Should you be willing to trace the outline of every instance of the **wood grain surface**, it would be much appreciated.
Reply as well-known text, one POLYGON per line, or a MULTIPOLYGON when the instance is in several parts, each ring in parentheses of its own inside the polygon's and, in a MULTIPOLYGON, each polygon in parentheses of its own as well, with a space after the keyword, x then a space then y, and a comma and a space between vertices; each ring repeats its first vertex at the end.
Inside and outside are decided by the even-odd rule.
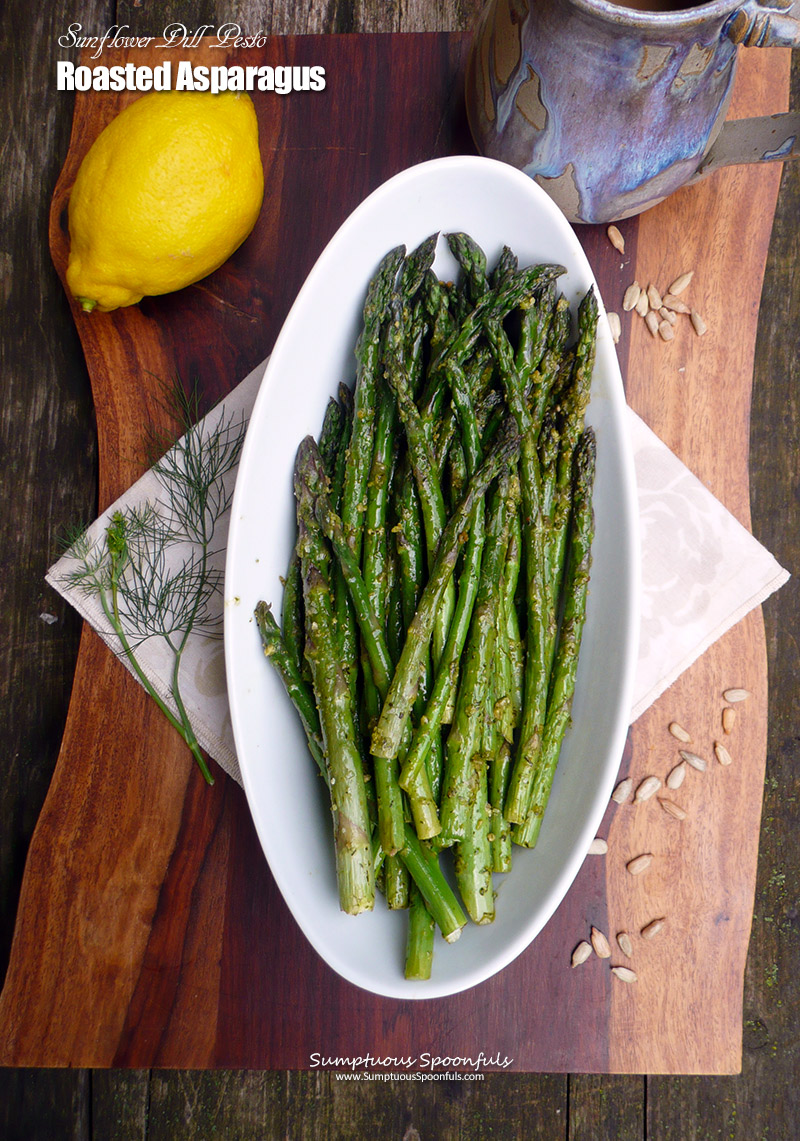
MULTIPOLYGON (((309 1067, 311 1055, 470 1058, 480 1050, 515 1070, 696 1073, 735 1072, 740 1068, 742 983, 753 896, 765 740, 766 680, 763 628, 756 614, 715 646, 633 729, 623 769, 636 777, 665 772, 676 758, 665 724, 676 715, 709 743, 718 731, 722 688, 744 684, 754 693, 736 732, 739 765, 733 774, 716 766, 695 794, 699 810, 681 825, 622 809, 609 816, 610 857, 588 861, 555 917, 528 952, 493 980, 461 996, 417 1004, 376 999, 336 978, 307 946, 274 887, 258 848, 241 790, 223 778, 209 792, 143 695, 89 631, 83 640, 61 756, 29 853, 9 971, 0 1004, 0 1061, 16 1065, 309 1067), (637 931, 656 914, 667 916, 668 936, 637 949, 640 986, 625 988, 596 962, 575 973, 568 966, 570 950, 593 924, 612 934, 622 926, 637 931), (624 859, 656 848, 659 868, 633 891, 624 859)), ((336 93, 315 105, 256 95, 268 196, 255 233, 225 267, 195 288, 110 314, 74 313, 90 372, 98 424, 101 507, 112 500, 138 475, 142 424, 159 417, 158 377, 195 374, 210 396, 219 396, 266 354, 303 277, 334 228, 370 189, 409 163, 467 146, 460 95, 466 39, 458 36, 277 39, 235 62, 319 63, 360 76, 359 108, 336 93), (299 192, 312 179, 327 191, 309 203, 299 192)), ((600 229, 580 231, 610 307, 628 279, 665 282, 685 268, 732 283, 724 298, 707 288, 701 304, 712 330, 701 345, 687 327, 670 345, 655 344, 639 321, 620 347, 631 402, 703 479, 747 521, 747 429, 756 311, 777 187, 777 169, 718 176, 626 226, 630 251, 621 263, 600 229)), ((103 124, 132 96, 77 99, 70 153, 52 203, 50 246, 62 275, 66 258, 65 205, 78 163, 103 124)), ((742 67, 739 96, 753 111, 766 110, 785 98, 787 67, 764 70, 755 54, 742 67)), ((191 60, 221 62, 220 53, 200 48, 191 60)), ((136 62, 163 58, 139 48, 136 62)))

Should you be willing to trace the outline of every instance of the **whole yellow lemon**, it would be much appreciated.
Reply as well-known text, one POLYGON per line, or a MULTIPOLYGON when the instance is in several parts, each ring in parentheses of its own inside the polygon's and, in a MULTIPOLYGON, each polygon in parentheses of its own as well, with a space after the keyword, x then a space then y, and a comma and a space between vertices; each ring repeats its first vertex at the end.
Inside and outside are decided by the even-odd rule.
POLYGON ((68 288, 87 310, 108 311, 185 287, 217 269, 245 239, 255 224, 263 200, 264 178, 258 143, 258 124, 252 101, 247 94, 229 92, 218 94, 167 91, 147 94, 128 106, 99 135, 81 164, 69 201, 70 252, 67 273, 68 288))

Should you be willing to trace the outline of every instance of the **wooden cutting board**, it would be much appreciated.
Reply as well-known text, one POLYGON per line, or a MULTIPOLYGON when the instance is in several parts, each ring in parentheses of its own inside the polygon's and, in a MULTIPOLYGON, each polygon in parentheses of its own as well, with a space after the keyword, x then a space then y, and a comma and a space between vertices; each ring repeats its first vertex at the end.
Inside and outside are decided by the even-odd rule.
MULTIPOLYGON (((9 970, 0 1002, 0 1064, 26 1066, 311 1068, 315 1057, 407 1058, 426 1069, 427 1057, 489 1059, 482 1068, 527 1071, 730 1073, 740 1070, 743 973, 752 912, 766 737, 766 658, 761 612, 754 612, 711 648, 632 728, 620 773, 664 775, 677 757, 666 726, 674 717, 690 728, 705 753, 720 734, 721 690, 741 684, 752 692, 728 740, 735 764, 714 767, 694 786, 690 816, 682 823, 627 806, 610 808, 602 828, 610 853, 588 859, 563 904, 530 949, 497 977, 457 997, 414 1003, 374 998, 336 977, 308 946, 274 885, 258 844, 241 788, 220 773, 214 788, 206 788, 185 749, 128 674, 89 629, 84 631, 61 754, 28 855, 9 970), (634 932, 637 985, 620 983, 599 958, 571 970, 570 951, 591 927, 634 932), (658 851, 659 869, 634 882, 624 860, 644 849, 658 851), (635 933, 655 915, 668 920, 662 936, 647 943, 635 933)), ((256 231, 228 264, 196 287, 111 314, 75 315, 91 377, 99 435, 101 509, 141 474, 141 424, 161 418, 156 376, 197 377, 210 397, 225 393, 268 353, 294 296, 322 247, 351 209, 382 180, 418 160, 470 149, 461 96, 467 36, 438 35, 277 38, 235 57, 200 47, 184 54, 196 63, 318 64, 327 68, 325 92, 281 96, 255 92, 268 193, 256 231)), ((779 174, 776 167, 725 172, 622 226, 627 250, 620 257, 599 227, 579 231, 609 308, 617 308, 630 280, 663 284, 687 267, 696 270, 691 294, 711 329, 701 340, 684 326, 671 345, 653 341, 641 321, 626 314, 619 354, 632 405, 744 524, 749 524, 748 459, 750 389, 759 297, 779 174)), ((68 249, 64 210, 79 161, 100 129, 133 95, 77 95, 71 146, 53 198, 50 248, 62 278, 68 249)), ((732 115, 782 110, 788 95, 788 53, 744 51, 732 115)), ((165 56, 153 47, 103 62, 160 63, 165 56)))

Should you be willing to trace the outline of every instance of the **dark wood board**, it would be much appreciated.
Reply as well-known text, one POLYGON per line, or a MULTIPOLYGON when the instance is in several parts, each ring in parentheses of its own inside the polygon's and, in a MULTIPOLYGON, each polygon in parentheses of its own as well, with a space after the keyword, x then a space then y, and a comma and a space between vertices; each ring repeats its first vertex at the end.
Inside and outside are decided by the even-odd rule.
MULTIPOLYGON (((257 845, 241 790, 223 779, 209 793, 134 684, 88 631, 83 640, 71 710, 56 776, 30 851, 9 975, 0 1004, 4 1063, 16 1065, 234 1066, 303 1068, 312 1049, 333 1053, 499 1052, 514 1058, 514 1069, 727 1072, 739 1069, 742 971, 751 908, 758 816, 751 808, 743 843, 730 854, 741 885, 732 905, 739 925, 721 950, 727 961, 719 990, 705 991, 701 956, 692 1020, 663 1028, 656 997, 632 1010, 620 1004, 604 976, 565 970, 569 950, 590 921, 602 926, 615 915, 614 876, 602 862, 589 862, 553 921, 531 950, 495 980, 467 995, 421 1005, 377 1001, 334 978, 306 946, 274 889, 257 845), (130 742, 124 782, 112 770, 128 718, 130 742), (123 710, 111 733, 105 710, 123 710), (704 1017, 704 1002, 720 1013, 715 1023, 704 1017), (524 1018, 509 1018, 524 996, 524 1018)), ((368 99, 342 87, 318 121, 287 102, 258 106, 268 184, 276 188, 255 234, 230 264, 201 287, 89 323, 76 314, 93 383, 100 447, 101 505, 113 499, 138 473, 138 439, 127 431, 156 407, 144 384, 110 387, 109 377, 164 373, 173 364, 198 375, 214 394, 231 385, 268 351, 292 298, 320 248, 352 206, 383 178, 414 161, 468 146, 460 113, 459 74, 467 41, 461 36, 284 40, 269 45, 275 59, 318 62, 332 52, 337 72, 383 87, 383 97, 368 99)), ((671 203, 647 216, 659 222, 626 224, 630 252, 625 274, 683 240, 686 212, 719 225, 732 199, 745 208, 750 237, 736 289, 746 305, 736 327, 736 411, 729 449, 683 432, 673 418, 654 425, 704 478, 720 473, 715 491, 747 522, 747 418, 756 310, 778 172, 740 172, 734 194, 719 189, 727 175, 694 190, 676 215, 671 203)), ((763 635, 756 616, 712 651, 673 696, 687 714, 710 718, 727 668, 747 658, 754 698, 747 717, 748 788, 761 786, 765 699, 763 635)), ((632 403, 647 413, 648 375, 662 367, 635 336, 620 345, 632 403)), ((580 232, 609 303, 624 280, 600 230, 580 232)), ((760 97, 774 111, 786 76, 772 66, 768 84, 754 61, 743 73, 750 112, 760 97)), ((664 724, 664 705, 633 729, 628 765, 644 765, 664 724)), ((70 162, 99 128, 98 102, 78 99, 70 162)), ((64 241, 58 196, 52 234, 57 265, 64 241)), ((69 162, 59 192, 69 186, 69 162)))

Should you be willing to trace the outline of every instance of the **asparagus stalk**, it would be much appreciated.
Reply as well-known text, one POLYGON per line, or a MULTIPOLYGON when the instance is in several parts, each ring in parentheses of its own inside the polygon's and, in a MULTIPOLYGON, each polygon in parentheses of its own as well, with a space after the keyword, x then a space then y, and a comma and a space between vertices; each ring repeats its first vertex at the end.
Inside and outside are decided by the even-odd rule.
POLYGON ((454 868, 459 891, 468 915, 476 924, 481 925, 492 922, 495 916, 494 896, 492 880, 492 847, 489 839, 491 823, 490 808, 488 801, 488 779, 487 768, 485 762, 480 766, 475 794, 469 807, 469 821, 462 837, 455 846, 454 868))
POLYGON ((483 750, 483 721, 495 645, 501 579, 508 537, 507 483, 504 479, 494 492, 478 588, 458 691, 454 721, 447 741, 440 815, 444 840, 465 840, 477 820, 474 809, 476 800, 482 791, 484 806, 486 802, 485 757, 483 750))
POLYGON ((482 527, 478 532, 473 526, 468 536, 460 578, 456 608, 446 644, 425 709, 414 732, 399 778, 400 787, 407 789, 413 787, 420 771, 439 736, 451 694, 455 689, 461 657, 467 638, 479 582, 484 535, 482 527))
POLYGON ((511 493, 515 504, 509 519, 509 539, 503 576, 503 616, 505 627, 505 645, 509 656, 512 679, 511 693, 514 713, 514 726, 518 724, 521 717, 524 669, 524 654, 518 616, 516 597, 522 558, 522 529, 520 505, 521 491, 517 471, 512 478, 511 493))
POLYGON ((551 500, 545 507, 551 522, 546 538, 545 551, 546 564, 553 577, 549 592, 554 599, 558 596, 565 551, 571 506, 572 486, 572 473, 574 453, 583 430, 585 412, 588 405, 595 358, 598 308, 594 293, 591 289, 580 302, 578 314, 578 339, 575 349, 569 386, 560 399, 560 428, 558 453, 554 463, 551 500))
POLYGON ((499 289, 518 269, 518 258, 508 246, 504 246, 499 258, 490 275, 489 282, 491 288, 495 290, 499 289))
POLYGON ((321 771, 326 774, 320 722, 314 695, 302 674, 294 657, 287 646, 277 622, 268 603, 260 600, 255 609, 255 614, 264 653, 276 669, 290 698, 295 706, 306 734, 310 750, 321 771))
POLYGON ((380 366, 381 332, 398 269, 405 254, 405 248, 401 246, 392 250, 381 262, 368 288, 363 315, 363 327, 356 347, 357 371, 352 423, 342 496, 342 515, 347 540, 356 557, 360 559, 363 520, 373 445, 372 435, 376 409, 378 375, 380 366))
POLYGON ((520 375, 531 411, 531 421, 535 426, 540 424, 548 403, 553 398, 571 328, 571 316, 569 303, 563 296, 559 296, 556 301, 551 321, 548 327, 544 350, 535 370, 530 373, 528 367, 524 366, 520 375))
MULTIPOLYGON (((354 616, 340 568, 336 568, 333 577, 334 603, 339 651, 355 710, 357 709, 355 702, 358 685, 358 643, 354 616)), ((331 457, 327 458, 323 449, 325 430, 324 422, 320 440, 320 451, 328 478, 330 499, 335 510, 339 510, 342 499, 349 443, 353 422, 353 394, 347 386, 339 384, 339 435, 335 448, 331 447, 331 457)))
POLYGON ((389 910, 403 910, 409 908, 410 896, 410 877, 406 867, 398 853, 385 857, 384 866, 384 878, 383 889, 389 910))
MULTIPOLYGON (((303 487, 313 518, 330 544, 338 567, 348 588, 370 669, 369 681, 374 690, 374 697, 369 685, 366 692, 368 714, 377 715, 388 690, 392 673, 392 663, 383 626, 376 613, 369 592, 344 535, 344 526, 332 508, 327 494, 319 451, 311 438, 304 442, 298 457, 296 480, 303 487)), ((394 758, 377 758, 374 767, 375 788, 378 808, 378 821, 381 844, 388 856, 397 852, 403 843, 404 824, 402 798, 397 779, 396 765, 390 763, 394 758)), ((432 812, 435 818, 433 825, 438 832, 438 819, 433 806, 432 812)), ((426 801, 426 806, 433 800, 430 796, 426 801)))
POLYGON ((456 942, 467 920, 462 908, 442 872, 435 853, 417 837, 413 830, 407 826, 405 845, 400 854, 446 942, 456 942))
POLYGON ((420 891, 412 880, 410 891, 409 906, 409 918, 405 967, 405 978, 411 980, 424 981, 431 978, 436 924, 420 891))
POLYGON ((295 482, 298 528, 297 545, 301 563, 306 619, 306 657, 310 664, 327 765, 332 808, 340 907, 347 913, 356 914, 374 907, 375 883, 369 817, 364 778, 347 683, 335 647, 335 622, 328 573, 330 558, 313 512, 313 503, 302 474, 302 459, 310 444, 305 440, 299 448, 295 482))
POLYGON ((291 657, 298 672, 303 673, 307 668, 304 658, 304 622, 301 573, 299 557, 295 548, 293 547, 284 580, 284 590, 281 611, 281 627, 284 644, 287 652, 291 657))
POLYGON ((565 587, 564 613, 554 665, 549 704, 540 761, 532 787, 529 811, 523 825, 514 831, 514 840, 529 847, 535 846, 550 793, 564 735, 569 724, 582 635, 585 621, 591 562, 591 546, 593 534, 592 490, 596 463, 596 444, 593 430, 589 428, 585 432, 576 451, 573 498, 573 511, 569 543, 570 547, 565 587))
POLYGON ((519 306, 526 308, 530 306, 538 288, 555 279, 565 272, 564 266, 552 264, 543 264, 529 267, 508 277, 495 292, 487 291, 448 340, 437 357, 432 361, 430 369, 431 377, 435 379, 438 373, 449 361, 463 362, 473 350, 487 322, 495 321, 500 322, 513 310, 519 306))
POLYGON ((476 305, 480 299, 487 291, 489 287, 486 274, 487 264, 485 253, 469 235, 461 232, 447 234, 447 243, 452 253, 462 270, 465 280, 465 293, 472 305, 476 305))
MULTIPOLYGON (((387 336, 387 358, 385 376, 395 398, 398 411, 405 429, 409 457, 418 490, 429 560, 432 560, 447 520, 447 514, 440 480, 421 415, 411 392, 404 360, 404 331, 401 313, 397 304, 394 309, 394 317, 387 336)), ((434 615, 435 625, 434 657, 437 662, 445 642, 454 604, 455 594, 453 585, 449 580, 445 585, 434 615)))
POLYGON ((487 320, 486 331, 495 353, 510 409, 517 423, 522 439, 519 469, 522 507, 523 562, 525 567, 526 607, 527 628, 521 728, 505 809, 506 818, 513 822, 525 821, 533 774, 538 762, 547 704, 546 631, 548 616, 545 608, 543 523, 541 507, 541 478, 536 441, 537 431, 512 354, 508 338, 499 323, 487 320))
POLYGON ((451 577, 465 536, 463 532, 476 500, 482 496, 496 475, 514 461, 519 452, 519 435, 510 423, 496 441, 483 464, 470 480, 462 500, 443 531, 434 562, 416 612, 407 632, 405 643, 377 724, 372 733, 371 750, 372 756, 392 758, 398 755, 420 680, 420 671, 430 640, 440 597, 451 577))
POLYGON ((331 396, 328 402, 320 433, 318 446, 324 467, 329 479, 333 479, 337 464, 340 447, 345 425, 345 412, 337 400, 331 396))
POLYGON ((511 754, 509 745, 506 741, 502 741, 492 759, 489 768, 489 799, 492 811, 490 840, 493 872, 506 873, 511 870, 512 860, 511 829, 503 810, 503 805, 511 768, 511 754))

